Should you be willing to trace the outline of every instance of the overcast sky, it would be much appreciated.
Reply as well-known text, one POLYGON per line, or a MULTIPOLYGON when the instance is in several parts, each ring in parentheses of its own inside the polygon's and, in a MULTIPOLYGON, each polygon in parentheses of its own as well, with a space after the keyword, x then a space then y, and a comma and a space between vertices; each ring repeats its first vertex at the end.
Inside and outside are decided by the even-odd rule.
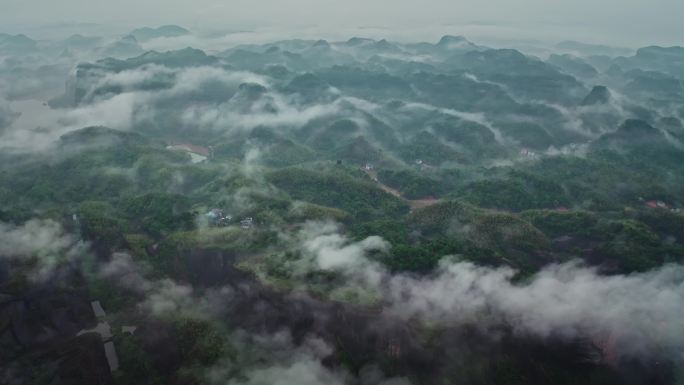
POLYGON ((574 38, 592 42, 638 46, 646 44, 684 45, 684 0, 407 0, 106 0, 0 0, 0 29, 14 31, 39 25, 70 22, 106 24, 122 29, 142 25, 179 24, 195 30, 217 29, 236 30, 271 28, 306 29, 327 34, 369 26, 377 30, 388 29, 394 32, 425 30, 425 34, 439 34, 441 29, 449 33, 461 31, 467 35, 497 35, 503 37, 537 38, 542 40, 574 38))

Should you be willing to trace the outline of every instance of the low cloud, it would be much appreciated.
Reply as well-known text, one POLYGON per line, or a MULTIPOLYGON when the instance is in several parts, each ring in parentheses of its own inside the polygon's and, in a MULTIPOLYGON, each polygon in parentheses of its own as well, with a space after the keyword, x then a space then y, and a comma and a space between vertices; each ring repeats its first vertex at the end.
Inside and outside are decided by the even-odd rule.
POLYGON ((372 237, 360 242, 353 242, 337 232, 333 224, 310 223, 302 233, 301 250, 303 260, 315 261, 311 268, 340 272, 355 285, 364 285, 369 289, 381 292, 386 311, 403 319, 416 319, 445 326, 477 325, 485 330, 489 327, 507 326, 517 334, 570 339, 582 338, 613 341, 617 355, 636 356, 650 354, 663 349, 678 355, 684 353, 684 306, 684 266, 670 265, 645 273, 606 276, 577 262, 549 266, 522 282, 515 282, 516 271, 510 268, 489 268, 445 258, 437 272, 427 278, 410 275, 392 275, 367 257, 369 251, 387 249, 383 239, 372 237))
POLYGON ((320 338, 310 334, 299 343, 295 343, 289 331, 283 330, 272 334, 254 334, 241 331, 234 333, 232 343, 241 353, 239 357, 223 360, 208 370, 205 376, 210 384, 251 385, 269 384, 286 385, 339 385, 353 383, 364 385, 410 385, 406 378, 386 378, 376 366, 370 366, 362 368, 357 378, 343 368, 331 368, 323 364, 323 360, 330 356, 334 351, 333 347, 320 338), (234 375, 237 370, 244 371, 240 377, 234 375))
POLYGON ((13 124, 6 128, 4 135, 0 136, 0 147, 3 151, 20 153, 35 152, 43 152, 53 148, 61 136, 72 131, 91 126, 104 126, 117 129, 127 130, 131 127, 135 114, 144 112, 146 107, 144 96, 132 93, 125 93, 96 103, 67 110, 54 110, 37 101, 24 101, 16 104, 21 115, 13 124))
POLYGON ((320 104, 305 106, 299 106, 290 98, 270 91, 260 100, 250 105, 246 110, 240 107, 232 100, 216 105, 203 106, 199 105, 191 106, 184 111, 182 118, 184 125, 194 125, 201 129, 208 129, 225 132, 229 134, 247 131, 259 126, 276 127, 296 127, 301 126, 315 119, 334 115, 340 111, 339 103, 320 104))
POLYGON ((103 74, 86 88, 84 102, 73 108, 61 109, 52 109, 37 101, 27 101, 16 103, 22 118, 15 121, 0 102, 0 123, 6 127, 0 147, 13 152, 47 151, 63 134, 88 126, 104 126, 121 130, 132 130, 141 127, 156 127, 164 121, 163 129, 176 127, 186 131, 205 130, 224 133, 229 136, 247 131, 259 126, 280 127, 299 127, 315 119, 337 114, 341 109, 340 102, 335 102, 302 106, 293 98, 271 90, 268 78, 245 71, 235 71, 214 67, 195 67, 178 70, 156 65, 147 65, 136 69, 103 74), (239 94, 239 88, 243 83, 266 88, 266 92, 256 99, 252 100, 239 94), (170 87, 147 91, 146 85, 161 78, 171 79, 170 87), (117 89, 117 94, 100 92, 107 89, 117 89))
POLYGON ((345 236, 341 234, 339 226, 331 222, 307 222, 298 235, 301 245, 301 259, 291 268, 303 275, 309 269, 322 270, 330 270, 342 272, 350 282, 355 282, 368 286, 378 286, 385 273, 379 264, 366 258, 367 253, 375 251, 386 252, 390 249, 390 244, 378 236, 372 236, 358 242, 352 242, 345 236))
POLYGON ((428 104, 418 103, 408 103, 405 108, 417 108, 431 111, 435 111, 447 115, 452 116, 487 127, 494 136, 498 144, 505 144, 507 143, 500 130, 491 123, 484 113, 465 112, 447 108, 436 107, 428 104))
POLYGON ((101 265, 95 273, 94 279, 104 279, 110 282, 118 288, 129 293, 137 298, 137 310, 143 314, 161 318, 172 317, 185 317, 197 319, 210 319, 218 317, 223 314, 228 305, 235 297, 236 289, 229 285, 199 290, 187 283, 178 282, 170 278, 161 278, 155 275, 154 270, 144 262, 134 260, 130 254, 122 252, 113 253, 111 260, 101 265))
POLYGON ((60 224, 51 220, 33 219, 23 224, 17 225, 0 222, 0 259, 21 263, 28 269, 27 274, 28 278, 33 281, 42 281, 48 279, 58 267, 75 260, 87 252, 87 245, 74 236, 66 232, 60 224))
POLYGON ((8 127, 19 117, 19 113, 16 112, 11 109, 10 105, 7 101, 0 97, 0 134, 2 130, 8 127))
POLYGON ((392 312, 406 318, 416 318, 448 324, 471 323, 501 323, 511 327, 517 332, 541 337, 588 338, 610 338, 617 342, 621 354, 632 355, 652 352, 662 346, 680 353, 684 350, 684 337, 680 334, 684 327, 684 308, 678 305, 684 301, 684 268, 680 266, 668 266, 646 273, 623 276, 602 276, 594 269, 571 263, 549 266, 524 283, 517 284, 512 281, 516 272, 508 268, 494 269, 476 266, 470 263, 450 263, 445 261, 435 277, 423 280, 399 276, 392 279, 388 287, 392 312))

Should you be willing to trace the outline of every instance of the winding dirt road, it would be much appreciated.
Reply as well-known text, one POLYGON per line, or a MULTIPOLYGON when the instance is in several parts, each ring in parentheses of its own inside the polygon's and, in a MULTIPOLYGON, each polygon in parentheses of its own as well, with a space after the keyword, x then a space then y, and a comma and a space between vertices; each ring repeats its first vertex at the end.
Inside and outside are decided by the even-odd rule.
POLYGON ((379 181, 376 170, 369 170, 362 167, 362 169, 366 174, 370 176, 373 181, 383 190, 388 193, 396 197, 405 201, 410 205, 411 211, 428 207, 441 202, 441 200, 432 198, 421 199, 417 200, 412 200, 405 198, 399 190, 390 187, 379 181))

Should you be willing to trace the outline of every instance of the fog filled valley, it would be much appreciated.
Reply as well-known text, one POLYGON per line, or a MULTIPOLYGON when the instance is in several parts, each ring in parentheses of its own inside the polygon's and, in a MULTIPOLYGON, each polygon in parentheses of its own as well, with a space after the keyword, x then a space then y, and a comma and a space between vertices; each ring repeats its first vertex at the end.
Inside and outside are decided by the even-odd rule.
POLYGON ((576 42, 491 44, 449 34, 433 41, 351 37, 339 40, 274 38, 258 43, 193 32, 178 25, 139 28, 122 35, 75 35, 48 39, 0 32, 0 384, 410 385, 465 384, 684 384, 684 86, 684 47, 648 46, 636 49, 576 42))

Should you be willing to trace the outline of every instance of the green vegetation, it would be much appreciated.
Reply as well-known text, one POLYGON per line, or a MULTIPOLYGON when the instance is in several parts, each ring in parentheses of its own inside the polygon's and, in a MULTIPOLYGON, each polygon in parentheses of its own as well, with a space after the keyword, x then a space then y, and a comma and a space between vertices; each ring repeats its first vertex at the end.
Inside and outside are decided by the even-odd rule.
POLYGON ((385 184, 402 192, 403 196, 409 199, 418 199, 430 197, 438 197, 448 192, 453 187, 447 182, 443 181, 431 176, 427 176, 411 170, 381 170, 378 174, 378 179, 385 184))
POLYGON ((358 219, 369 219, 386 217, 395 218, 407 211, 407 206, 402 201, 379 189, 370 183, 353 179, 343 174, 326 174, 314 171, 309 171, 298 169, 285 169, 267 174, 267 180, 286 192, 294 199, 306 201, 325 206, 334 207, 348 212, 358 219))
POLYGON ((580 211, 562 212, 546 210, 533 210, 522 212, 521 217, 542 231, 548 236, 554 238, 565 236, 574 236, 592 238, 599 237, 596 226, 598 222, 598 217, 590 212, 584 211, 580 211))
MULTIPOLYGON (((17 368, 30 373, 13 383, 108 383, 109 377, 80 373, 81 360, 103 361, 100 335, 75 335, 105 321, 111 324, 122 367, 112 375, 115 384, 169 384, 272 383, 246 370, 270 368, 274 356, 293 372, 312 369, 289 361, 281 352, 261 352, 240 333, 268 336, 284 328, 293 340, 274 343, 304 347, 296 355, 324 356, 320 370, 350 369, 343 382, 374 383, 376 373, 360 373, 372 367, 417 384, 537 384, 671 383, 680 362, 668 362, 668 351, 643 361, 616 354, 600 339, 617 337, 610 325, 572 325, 577 334, 545 330, 541 339, 516 328, 517 318, 505 316, 453 322, 412 317, 408 321, 385 309, 384 284, 396 278, 431 283, 455 262, 469 262, 479 267, 511 267, 514 284, 522 284, 548 265, 578 260, 605 275, 626 275, 684 262, 684 99, 680 48, 647 47, 636 54, 580 54, 605 49, 565 43, 576 55, 555 55, 543 60, 512 49, 489 49, 450 35, 436 43, 405 44, 357 38, 344 42, 293 40, 264 45, 244 45, 211 54, 195 49, 146 53, 132 35, 113 42, 77 35, 59 43, 0 34, 0 136, 9 139, 0 154, 0 224, 11 239, 0 246, 0 281, 0 359, 19 357, 17 368), (61 119, 26 132, 12 124, 21 115, 11 110, 25 99, 42 99, 54 90, 23 90, 44 82, 67 85, 63 95, 49 102, 61 119), (47 229, 22 239, 11 231, 32 219, 51 219, 81 243, 46 256, 30 249, 60 247, 61 235, 47 229), (54 141, 55 133, 69 131, 77 121, 111 117, 99 110, 121 100, 133 104, 130 111, 110 111, 125 130, 96 126, 73 130, 54 141), (149 311, 151 301, 184 307, 170 312, 149 311), (93 317, 90 300, 100 300, 108 315, 93 317), (122 333, 123 324, 140 326, 140 334, 122 333), (75 61, 96 55, 112 56, 89 64, 75 61), (26 335, 40 332, 40 340, 30 347, 26 335), (617 368, 630 367, 630 376, 618 377, 617 368), (55 291, 62 299, 43 298, 55 291), (498 338, 480 338, 493 330, 498 338), (368 320, 382 319, 382 328, 368 320)), ((142 41, 191 34, 178 26, 132 31, 142 41)))
POLYGON ((550 179, 520 172, 514 172, 506 179, 491 179, 474 182, 464 187, 458 194, 463 199, 481 207, 503 209, 515 211, 538 208, 553 208, 567 205, 569 201, 562 186, 550 179))

